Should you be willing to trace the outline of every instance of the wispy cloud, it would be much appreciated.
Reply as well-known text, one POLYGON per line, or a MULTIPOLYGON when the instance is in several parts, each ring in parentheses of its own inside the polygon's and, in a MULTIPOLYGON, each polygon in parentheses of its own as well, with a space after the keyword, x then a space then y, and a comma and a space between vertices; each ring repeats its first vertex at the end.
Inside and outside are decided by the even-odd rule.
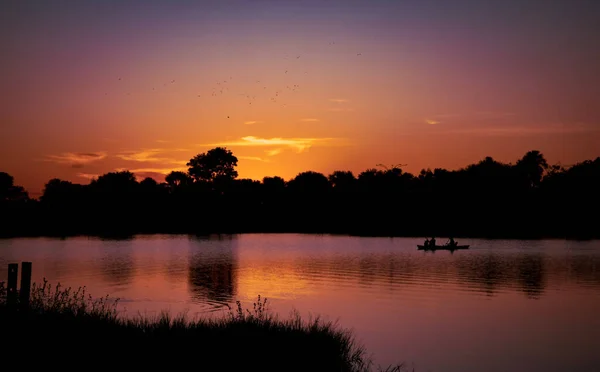
POLYGON ((347 99, 333 98, 334 99, 329 99, 330 102, 339 103, 344 103, 349 101, 347 99))
POLYGON ((237 156, 238 159, 245 160, 260 161, 264 162, 268 162, 270 160, 259 157, 253 156, 237 156))
POLYGON ((168 140, 164 140, 158 139, 160 140, 156 140, 155 142, 160 143, 169 143, 173 142, 168 140))
POLYGON ((87 164, 92 162, 101 160, 107 157, 107 154, 104 152, 100 152, 74 153, 69 152, 56 155, 47 155, 44 160, 49 161, 55 162, 61 164, 69 164, 75 168, 80 168, 87 164))
POLYGON ((335 112, 350 112, 355 110, 351 108, 333 107, 335 108, 329 108, 328 111, 335 112))
POLYGON ((440 124, 441 122, 441 121, 429 119, 425 119, 425 123, 428 124, 433 125, 440 124))
POLYGON ((299 120, 302 122, 316 122, 320 121, 319 119, 315 118, 304 118, 299 120))
POLYGON ((96 179, 100 176, 98 174, 80 173, 79 174, 78 172, 77 177, 83 178, 89 180, 96 179))
POLYGON ((243 123, 246 125, 251 125, 259 123, 262 123, 262 121, 257 121, 251 120, 253 121, 247 121, 243 123))
POLYGON ((132 151, 128 151, 115 155, 117 157, 123 160, 129 161, 142 162, 167 163, 165 164, 180 164, 184 161, 179 161, 175 159, 157 155, 162 154, 167 152, 182 151, 187 151, 187 149, 142 149, 144 150, 132 151))
POLYGON ((268 155, 266 156, 274 156, 280 154, 283 150, 280 148, 275 148, 277 149, 267 150, 264 152, 268 155))
POLYGON ((282 146, 294 149, 299 153, 300 153, 310 148, 314 145, 329 145, 340 144, 341 139, 337 138, 279 138, 281 137, 266 139, 268 138, 260 138, 253 136, 247 136, 240 139, 241 140, 223 142, 210 144, 206 144, 198 145, 203 147, 224 146, 251 146, 255 147, 262 146, 282 146))

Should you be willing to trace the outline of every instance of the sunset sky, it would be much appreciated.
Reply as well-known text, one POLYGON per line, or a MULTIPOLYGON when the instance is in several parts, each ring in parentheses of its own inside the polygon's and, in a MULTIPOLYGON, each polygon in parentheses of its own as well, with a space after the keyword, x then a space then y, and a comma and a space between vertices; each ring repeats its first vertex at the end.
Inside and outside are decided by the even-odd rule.
POLYGON ((288 179, 307 169, 327 173, 340 169, 358 172, 379 164, 408 164, 404 169, 411 172, 430 167, 458 168, 488 156, 512 163, 529 150, 539 149, 551 163, 568 164, 600 156, 600 1, 594 0, 322 0, 116 1, 27 1, 5 0, 0 7, 0 168, 36 196, 51 177, 87 184, 92 176, 128 168, 140 178, 150 175, 161 181, 170 170, 186 170, 185 163, 193 156, 216 146, 227 146, 238 158, 239 177, 259 179, 276 174, 288 179))

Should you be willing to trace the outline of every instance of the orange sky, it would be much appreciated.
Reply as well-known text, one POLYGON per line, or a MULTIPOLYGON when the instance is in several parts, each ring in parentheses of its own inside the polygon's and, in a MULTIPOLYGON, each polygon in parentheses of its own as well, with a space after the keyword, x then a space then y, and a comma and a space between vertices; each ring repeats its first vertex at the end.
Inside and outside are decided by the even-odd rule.
POLYGON ((218 145, 229 147, 239 159, 239 177, 259 179, 276 174, 287 179, 309 169, 326 173, 339 169, 361 171, 379 164, 409 164, 404 168, 412 173, 428 167, 458 168, 488 156, 512 163, 529 150, 538 149, 552 162, 571 163, 600 156, 600 84, 597 68, 600 63, 600 48, 593 44, 600 32, 588 9, 565 2, 536 13, 506 5, 469 5, 463 0, 453 5, 402 5, 384 1, 343 3, 333 0, 327 7, 318 2, 256 2, 251 8, 236 0, 217 5, 169 5, 163 2, 100 5, 84 1, 67 7, 9 2, 0 30, 3 54, 0 117, 0 170, 10 173, 35 196, 52 177, 86 184, 92 176, 127 168, 141 177, 151 175, 159 179, 173 169, 185 170, 185 163, 196 154, 218 145), (564 13, 570 18, 555 22, 564 13))

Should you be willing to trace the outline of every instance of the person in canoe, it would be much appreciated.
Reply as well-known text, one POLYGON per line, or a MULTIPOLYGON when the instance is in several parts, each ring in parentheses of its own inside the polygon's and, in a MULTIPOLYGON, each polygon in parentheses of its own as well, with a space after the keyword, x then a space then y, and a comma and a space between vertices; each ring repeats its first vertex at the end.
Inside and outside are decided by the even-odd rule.
POLYGON ((427 248, 429 247, 430 242, 428 238, 427 237, 424 243, 424 247, 427 248))
POLYGON ((436 243, 435 237, 432 237, 429 244, 431 247, 435 247, 435 243, 436 243))
POLYGON ((454 241, 453 237, 450 237, 447 243, 446 244, 451 247, 458 245, 456 244, 458 243, 454 241))

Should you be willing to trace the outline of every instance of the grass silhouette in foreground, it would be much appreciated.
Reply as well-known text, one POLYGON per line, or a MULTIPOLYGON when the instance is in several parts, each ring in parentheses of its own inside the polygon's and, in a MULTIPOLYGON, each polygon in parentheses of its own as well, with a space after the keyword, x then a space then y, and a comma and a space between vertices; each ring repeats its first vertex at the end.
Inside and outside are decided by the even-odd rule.
POLYGON ((403 371, 402 365, 375 368, 364 348, 357 344, 351 332, 340 328, 335 322, 323 321, 319 316, 305 321, 296 313, 284 321, 267 310, 267 300, 259 296, 252 309, 243 309, 240 302, 223 317, 189 320, 183 315, 173 317, 164 312, 154 320, 144 317, 126 318, 118 316, 117 307, 118 300, 111 300, 107 297, 93 299, 82 287, 75 291, 70 288, 63 289, 58 285, 53 289, 45 279, 42 285, 33 284, 30 307, 25 311, 7 307, 5 286, 0 282, 0 323, 3 339, 8 342, 3 351, 9 356, 26 358, 28 367, 35 365, 48 369, 56 366, 62 369, 81 368, 82 364, 97 367, 173 368, 192 367, 203 370, 320 371, 403 371))

